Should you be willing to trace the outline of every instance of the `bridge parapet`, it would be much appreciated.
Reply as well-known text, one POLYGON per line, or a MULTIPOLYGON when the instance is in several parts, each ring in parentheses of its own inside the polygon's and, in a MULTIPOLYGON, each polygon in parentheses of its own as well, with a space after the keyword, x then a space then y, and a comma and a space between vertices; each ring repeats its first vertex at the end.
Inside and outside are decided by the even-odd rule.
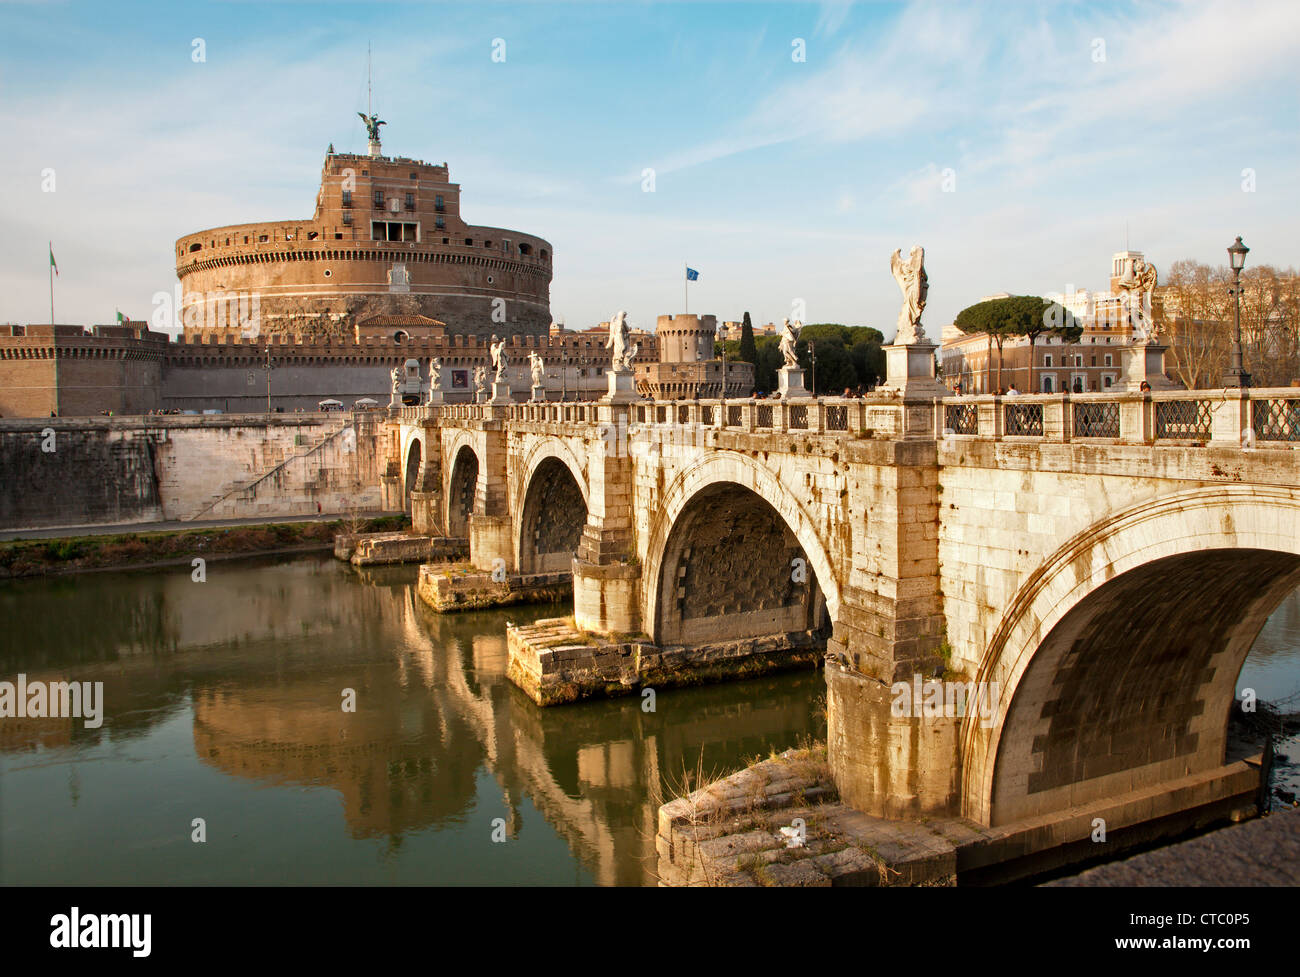
POLYGON ((936 414, 938 438, 1049 441, 1078 441, 1179 444, 1186 446, 1237 446, 1247 448, 1286 448, 1300 445, 1300 388, 1234 389, 1124 393, 1019 395, 1011 397, 984 395, 944 398, 936 414))

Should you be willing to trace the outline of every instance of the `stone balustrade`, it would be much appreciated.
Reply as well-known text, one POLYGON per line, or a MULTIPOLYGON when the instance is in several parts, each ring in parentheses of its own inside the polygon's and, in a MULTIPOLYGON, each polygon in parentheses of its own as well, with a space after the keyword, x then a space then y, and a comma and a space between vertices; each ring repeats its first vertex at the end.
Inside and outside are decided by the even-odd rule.
MULTIPOLYGON (((683 427, 762 433, 791 433, 850 438, 959 438, 1061 442, 1174 443, 1186 446, 1235 444, 1245 447, 1287 447, 1300 444, 1300 388, 1242 389, 999 396, 976 395, 907 402, 881 393, 861 398, 813 398, 787 401, 746 399, 671 401, 644 401, 617 407, 627 411, 628 425, 648 428, 683 427)), ((393 408, 388 415, 403 422, 452 423, 503 421, 514 423, 597 424, 611 405, 596 402, 571 403, 463 404, 393 408)))

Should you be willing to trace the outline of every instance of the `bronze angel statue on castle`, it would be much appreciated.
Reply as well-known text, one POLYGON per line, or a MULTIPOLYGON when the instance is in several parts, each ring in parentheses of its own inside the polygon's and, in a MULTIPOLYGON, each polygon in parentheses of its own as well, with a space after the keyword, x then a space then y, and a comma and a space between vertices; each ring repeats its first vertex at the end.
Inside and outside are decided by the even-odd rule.
POLYGON ((361 117, 367 129, 369 139, 373 141, 379 141, 380 138, 379 127, 388 124, 383 120, 379 119, 377 113, 373 115, 367 115, 361 112, 358 112, 359 117, 361 117))

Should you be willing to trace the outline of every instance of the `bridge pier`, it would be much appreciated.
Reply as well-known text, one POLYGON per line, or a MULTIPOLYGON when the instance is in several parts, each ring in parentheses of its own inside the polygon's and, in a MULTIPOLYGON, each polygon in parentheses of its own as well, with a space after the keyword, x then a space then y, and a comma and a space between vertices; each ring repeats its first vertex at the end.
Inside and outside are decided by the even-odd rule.
POLYGON ((639 562, 634 561, 634 464, 627 447, 629 406, 601 403, 596 411, 604 445, 588 454, 588 516, 573 564, 575 625, 581 630, 603 634, 637 634, 644 629, 640 614, 641 572, 639 562))

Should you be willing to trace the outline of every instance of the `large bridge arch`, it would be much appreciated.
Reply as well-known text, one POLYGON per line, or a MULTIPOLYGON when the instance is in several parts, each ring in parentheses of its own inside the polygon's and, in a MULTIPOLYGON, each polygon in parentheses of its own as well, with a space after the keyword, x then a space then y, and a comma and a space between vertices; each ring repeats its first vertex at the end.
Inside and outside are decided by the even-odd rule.
POLYGON ((402 501, 404 509, 409 513, 412 505, 412 492, 423 489, 425 470, 429 462, 428 449, 423 430, 417 426, 402 429, 401 450, 401 466, 403 494, 402 501))
POLYGON ((772 471, 744 455, 713 453, 680 472, 665 492, 659 515, 653 523, 647 545, 645 570, 642 577, 644 620, 654 641, 662 644, 662 577, 666 561, 679 547, 673 532, 679 528, 683 514, 715 492, 738 489, 748 493, 770 508, 801 549, 810 565, 809 583, 817 586, 831 622, 837 621, 840 601, 839 585, 824 543, 807 511, 772 471))
POLYGON ((999 693, 992 723, 968 715, 961 730, 963 813, 983 823, 997 824, 1087 804, 1221 766, 1225 761, 1226 728, 1237 676, 1265 619, 1300 582, 1300 491, 1256 486, 1223 486, 1181 492, 1126 508, 1076 535, 1057 550, 1024 582, 991 639, 976 678, 981 683, 998 683, 999 693))
POLYGON ((514 547, 515 565, 523 573, 569 569, 589 514, 589 489, 586 470, 570 448, 561 439, 547 438, 532 447, 520 468, 510 509, 515 517, 514 547))

